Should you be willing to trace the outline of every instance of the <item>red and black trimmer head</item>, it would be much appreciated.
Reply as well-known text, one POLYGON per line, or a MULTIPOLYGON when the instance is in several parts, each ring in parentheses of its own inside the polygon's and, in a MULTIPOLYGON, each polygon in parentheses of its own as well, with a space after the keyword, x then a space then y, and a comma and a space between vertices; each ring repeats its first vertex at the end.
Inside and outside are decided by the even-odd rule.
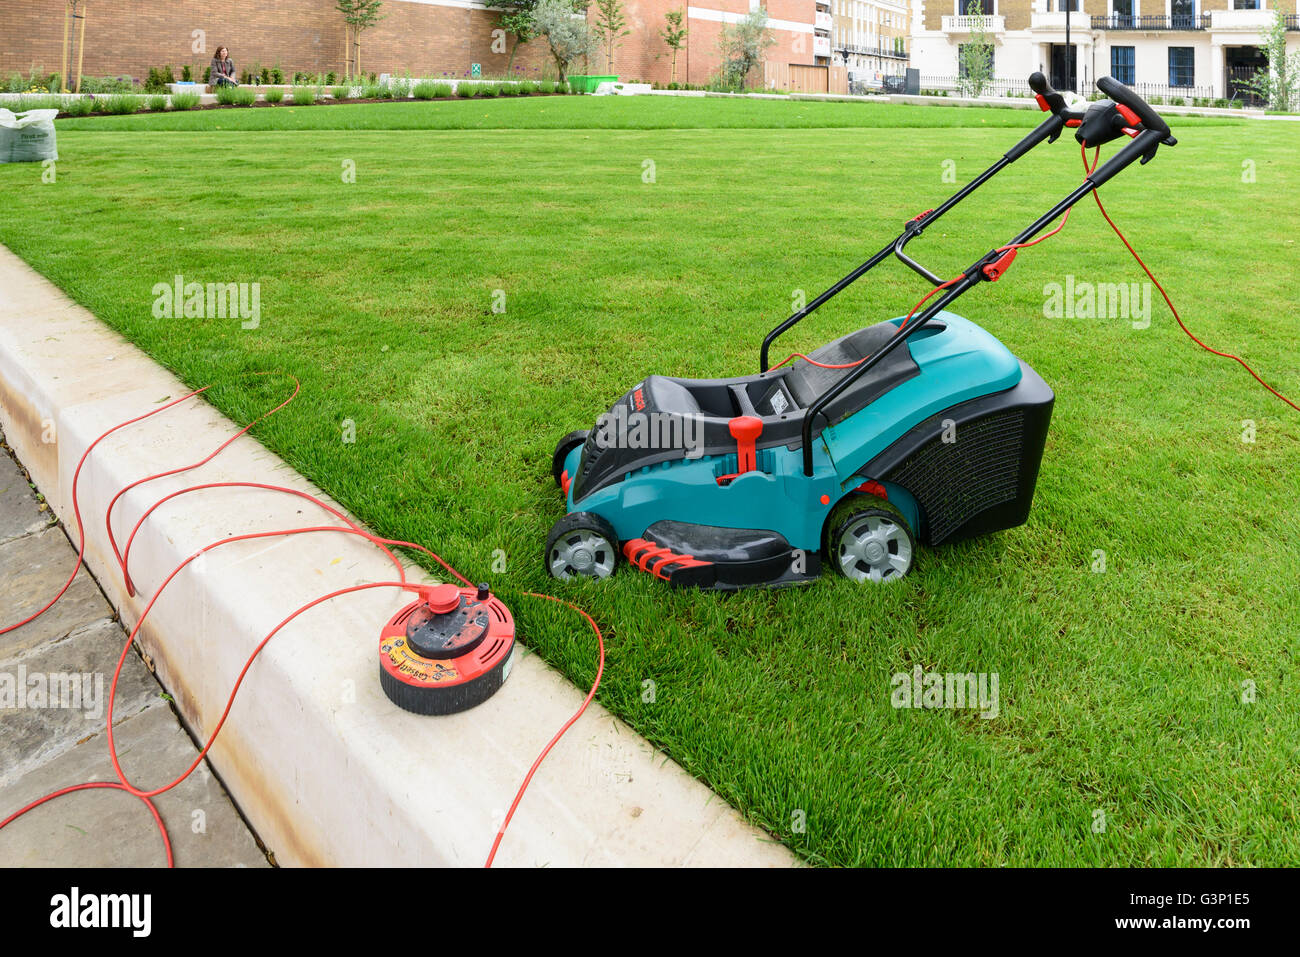
POLYGON ((465 710, 483 702, 504 684, 513 660, 515 628, 509 609, 482 584, 476 588, 461 588, 450 583, 423 588, 419 599, 401 610, 382 630, 379 646, 381 687, 392 701, 405 710, 424 715, 449 714, 465 710))

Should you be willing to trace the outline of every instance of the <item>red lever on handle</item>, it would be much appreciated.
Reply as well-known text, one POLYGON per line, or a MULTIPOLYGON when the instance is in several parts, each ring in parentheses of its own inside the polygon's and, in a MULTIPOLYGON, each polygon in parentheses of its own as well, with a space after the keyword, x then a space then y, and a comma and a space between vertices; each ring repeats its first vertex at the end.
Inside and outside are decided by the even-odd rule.
POLYGON ((1014 246, 1005 251, 994 261, 983 266, 982 271, 985 277, 991 281, 998 281, 1015 259, 1017 250, 1014 246))
POLYGON ((756 470, 755 443, 762 431, 763 425, 762 420, 753 416, 740 416, 729 420, 729 432, 737 441, 737 452, 738 460, 737 475, 756 470))
POLYGON ((1129 127, 1135 128, 1141 126, 1141 121, 1137 114, 1128 107, 1119 103, 1115 103, 1116 110, 1124 119, 1129 127))

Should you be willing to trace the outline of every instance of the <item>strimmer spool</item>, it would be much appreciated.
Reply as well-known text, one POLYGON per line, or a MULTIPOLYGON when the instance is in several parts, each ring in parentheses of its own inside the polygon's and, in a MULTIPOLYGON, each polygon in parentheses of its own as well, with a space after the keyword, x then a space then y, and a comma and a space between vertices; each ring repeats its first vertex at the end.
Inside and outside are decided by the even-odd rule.
POLYGON ((421 598, 399 611, 383 629, 379 643, 380 683, 388 698, 404 710, 427 715, 452 714, 484 702, 504 684, 513 660, 515 626, 508 608, 481 583, 476 590, 443 583, 421 591, 421 598))

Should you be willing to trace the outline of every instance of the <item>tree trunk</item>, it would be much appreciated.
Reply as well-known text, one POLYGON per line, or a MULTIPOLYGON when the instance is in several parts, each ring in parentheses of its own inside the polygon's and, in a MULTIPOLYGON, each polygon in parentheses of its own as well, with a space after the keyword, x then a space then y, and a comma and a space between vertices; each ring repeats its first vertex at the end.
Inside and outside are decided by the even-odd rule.
POLYGON ((514 44, 511 46, 506 67, 506 74, 509 76, 520 40, 516 34, 516 38, 514 44))

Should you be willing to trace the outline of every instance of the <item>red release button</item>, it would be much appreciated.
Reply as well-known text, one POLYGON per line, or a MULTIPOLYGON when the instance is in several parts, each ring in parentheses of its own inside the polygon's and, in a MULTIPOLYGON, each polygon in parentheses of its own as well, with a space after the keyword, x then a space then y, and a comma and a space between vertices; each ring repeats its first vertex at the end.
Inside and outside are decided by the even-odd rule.
POLYGON ((458 586, 448 583, 434 586, 428 590, 427 604, 434 613, 443 614, 453 611, 459 606, 461 594, 458 586))

